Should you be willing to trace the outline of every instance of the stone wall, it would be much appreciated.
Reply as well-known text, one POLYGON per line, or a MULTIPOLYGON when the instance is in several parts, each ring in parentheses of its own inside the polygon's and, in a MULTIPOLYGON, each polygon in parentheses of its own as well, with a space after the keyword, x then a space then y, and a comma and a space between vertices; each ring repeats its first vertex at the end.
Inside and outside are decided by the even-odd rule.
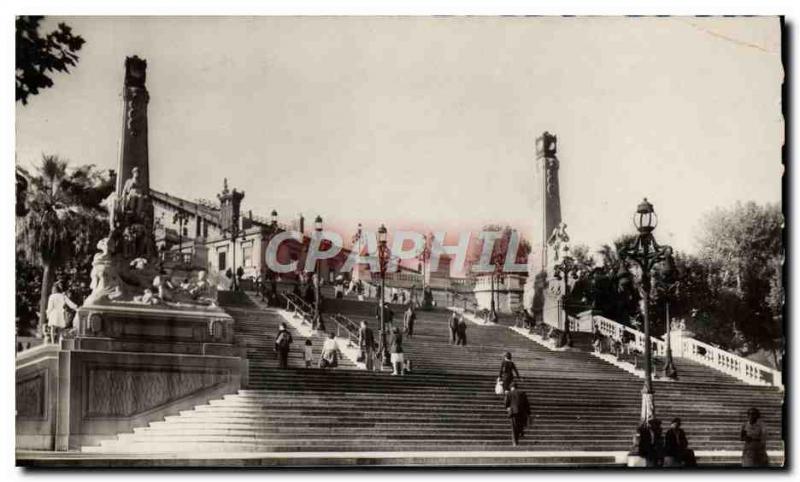
POLYGON ((120 433, 132 432, 134 428, 193 407, 228 393, 234 393, 241 388, 246 366, 239 357, 189 355, 162 353, 137 353, 66 350, 54 345, 24 352, 17 360, 16 402, 17 406, 17 449, 74 450, 86 445, 95 445, 120 433))

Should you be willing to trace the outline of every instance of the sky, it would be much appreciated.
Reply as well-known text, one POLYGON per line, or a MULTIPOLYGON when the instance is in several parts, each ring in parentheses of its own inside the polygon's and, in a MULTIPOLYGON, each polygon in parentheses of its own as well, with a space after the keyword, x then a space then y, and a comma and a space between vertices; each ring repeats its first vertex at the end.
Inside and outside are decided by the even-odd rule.
POLYGON ((719 207, 729 207, 738 201, 781 202, 782 140, 780 34, 778 18, 353 17, 126 18, 54 16, 45 27, 64 21, 86 40, 77 66, 69 75, 55 75, 55 86, 16 106, 17 162, 30 167, 45 153, 106 169, 117 168, 124 57, 136 54, 148 61, 150 187, 189 199, 216 197, 226 176, 230 186, 246 192, 243 207, 265 216, 274 208, 284 223, 302 212, 309 221, 319 214, 347 239, 359 222, 372 229, 384 222, 389 229, 477 229, 486 223, 512 225, 537 242, 541 232, 538 176, 533 141, 545 130, 558 135, 562 216, 573 242, 597 247, 633 230, 631 215, 644 196, 653 203, 659 216, 658 242, 694 252, 703 214, 719 207))

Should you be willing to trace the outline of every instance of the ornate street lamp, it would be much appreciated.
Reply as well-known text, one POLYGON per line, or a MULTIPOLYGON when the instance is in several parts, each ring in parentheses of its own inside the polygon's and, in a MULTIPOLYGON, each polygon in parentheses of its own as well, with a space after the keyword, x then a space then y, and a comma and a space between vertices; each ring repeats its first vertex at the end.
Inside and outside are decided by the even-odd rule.
MULTIPOLYGON (((645 344, 644 348, 645 380, 642 395, 641 421, 645 422, 655 417, 654 396, 652 381, 652 344, 650 336, 649 309, 648 311, 651 286, 651 278, 650 273, 653 267, 658 263, 666 260, 671 256, 672 248, 668 246, 661 246, 655 240, 652 233, 657 225, 657 218, 652 205, 646 198, 638 206, 633 218, 633 222, 639 233, 633 245, 621 248, 619 252, 624 264, 626 260, 636 263, 641 269, 641 282, 640 291, 642 298, 642 310, 645 344)), ((630 273, 621 278, 621 282, 630 282, 630 273)))
MULTIPOLYGON (((315 297, 314 316, 314 329, 320 329, 321 321, 320 297, 321 299, 320 287, 321 283, 319 269, 319 262, 315 258, 314 273, 314 293, 315 297)), ((315 234, 318 240, 321 240, 323 227, 323 222, 321 217, 319 214, 315 220, 315 234)))
MULTIPOLYGON (((269 225, 263 226, 261 231, 262 241, 264 241, 265 251, 264 259, 267 259, 266 253, 270 243, 275 234, 277 234, 279 230, 278 225, 278 213, 274 208, 271 213, 271 221, 269 225)), ((268 263, 265 265, 263 285, 261 292, 262 299, 264 299, 266 294, 266 281, 270 280, 270 287, 273 295, 277 295, 277 286, 275 276, 268 263)))
POLYGON ((379 265, 381 277, 381 285, 379 302, 380 330, 380 338, 382 365, 385 367, 391 367, 390 355, 387 343, 387 338, 385 320, 385 309, 384 305, 385 293, 385 281, 387 266, 390 256, 389 250, 387 246, 387 229, 382 223, 378 231, 378 247, 379 265))
POLYGON ((190 216, 188 212, 184 210, 182 201, 179 204, 173 217, 173 223, 176 223, 180 226, 178 231, 179 235, 178 251, 179 255, 178 257, 181 263, 183 262, 182 255, 182 246, 183 226, 188 220, 190 216))
POLYGON ((566 309, 566 300, 569 293, 569 279, 571 276, 574 281, 578 278, 578 274, 581 268, 573 257, 569 255, 569 247, 565 245, 563 248, 563 253, 560 258, 560 262, 553 267, 554 272, 553 275, 556 280, 563 280, 564 284, 563 292, 560 300, 561 306, 559 312, 560 317, 563 312, 564 327, 561 338, 558 344, 559 347, 564 346, 572 347, 572 342, 570 326, 568 315, 566 309))
MULTIPOLYGON (((676 281, 671 283, 667 289, 667 299, 665 304, 666 316, 666 341, 666 363, 664 369, 664 376, 673 380, 678 378, 678 373, 673 361, 671 345, 671 323, 669 309, 669 296, 678 292, 680 281, 676 281)), ((668 274, 675 273, 674 261, 671 255, 666 258, 667 267, 666 270, 668 274)))
POLYGON ((498 316, 496 310, 496 305, 495 301, 496 291, 495 287, 496 283, 496 279, 502 271, 502 262, 500 259, 496 259, 493 264, 493 270, 490 277, 490 284, 491 296, 489 316, 489 321, 493 323, 497 323, 498 316))

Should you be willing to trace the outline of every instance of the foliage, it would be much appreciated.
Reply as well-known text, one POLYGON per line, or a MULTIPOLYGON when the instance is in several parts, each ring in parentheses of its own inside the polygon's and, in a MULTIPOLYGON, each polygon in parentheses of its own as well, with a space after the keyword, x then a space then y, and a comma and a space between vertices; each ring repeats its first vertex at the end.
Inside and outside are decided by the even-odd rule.
POLYGON ((68 73, 70 67, 74 67, 79 59, 77 53, 86 41, 78 35, 73 34, 71 27, 63 23, 59 23, 57 29, 43 35, 39 31, 42 16, 18 16, 16 20, 16 100, 27 104, 29 96, 38 94, 39 90, 51 87, 53 83, 51 77, 53 72, 61 72, 68 73))
MULTIPOLYGON (((784 295, 782 282, 783 260, 782 235, 783 219, 779 205, 760 206, 751 202, 713 211, 704 218, 699 255, 673 254, 671 270, 666 262, 658 264, 651 273, 652 286, 648 308, 652 334, 659 336, 666 331, 667 308, 671 319, 685 319, 688 328, 698 339, 747 355, 765 349, 773 353, 773 361, 777 366, 783 343, 781 324, 784 295)), ((624 265, 619 256, 619 248, 633 242, 634 235, 620 237, 611 245, 605 245, 598 252, 601 265, 594 269, 592 278, 587 277, 576 283, 567 305, 577 312, 591 305, 588 300, 595 300, 595 307, 608 317, 638 328, 640 324, 640 273, 627 266, 633 273, 635 291, 626 293, 620 290, 620 268, 624 265)))
MULTIPOLYGON (((56 156, 44 155, 35 175, 30 176, 25 202, 28 212, 19 221, 17 246, 23 256, 18 257, 18 269, 23 269, 20 264, 22 260, 42 268, 39 313, 39 323, 44 322, 44 309, 53 283, 57 278, 67 290, 72 287, 71 282, 88 284, 88 271, 98 240, 107 235, 108 225, 106 209, 102 205, 102 201, 113 191, 115 181, 113 173, 102 173, 90 165, 68 170, 67 163, 56 156)), ((88 289, 88 285, 82 288, 77 284, 73 290, 83 292, 88 289)))

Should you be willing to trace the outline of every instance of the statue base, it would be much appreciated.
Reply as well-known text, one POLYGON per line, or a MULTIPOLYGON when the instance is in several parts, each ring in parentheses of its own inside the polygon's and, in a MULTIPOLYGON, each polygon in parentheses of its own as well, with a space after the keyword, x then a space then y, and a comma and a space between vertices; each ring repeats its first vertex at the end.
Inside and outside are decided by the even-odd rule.
POLYGON ((112 303, 100 305, 87 305, 80 308, 75 319, 75 337, 21 352, 17 358, 16 395, 17 414, 16 419, 17 448, 43 450, 78 450, 83 446, 94 445, 155 421, 236 392, 247 384, 248 364, 244 350, 234 345, 233 319, 219 308, 175 305, 151 306, 132 303, 112 303))

